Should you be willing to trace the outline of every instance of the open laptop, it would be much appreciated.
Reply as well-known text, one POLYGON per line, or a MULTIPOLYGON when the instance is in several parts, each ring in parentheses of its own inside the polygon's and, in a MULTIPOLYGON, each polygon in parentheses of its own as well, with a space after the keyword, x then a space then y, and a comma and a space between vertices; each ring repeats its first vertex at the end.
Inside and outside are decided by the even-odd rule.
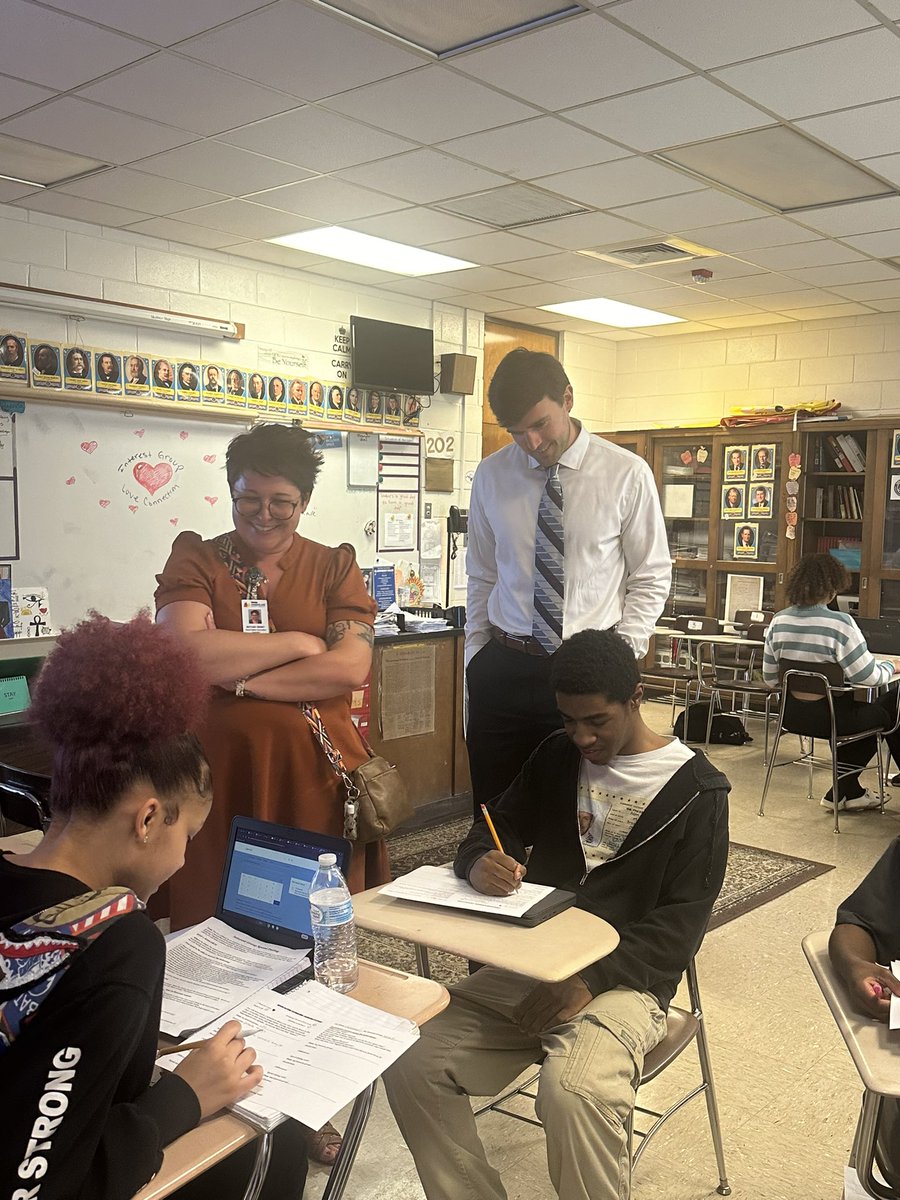
POLYGON ((864 636, 869 652, 876 655, 881 654, 900 655, 900 620, 888 618, 865 618, 857 617, 856 622, 864 636))
MULTIPOLYGON (((309 892, 320 854, 330 852, 336 855, 337 865, 346 878, 352 850, 348 840, 238 815, 232 820, 215 917, 231 927, 262 941, 310 951, 312 961, 313 941, 309 901, 309 892)), ((278 986, 275 990, 286 993, 312 976, 312 966, 278 986)))

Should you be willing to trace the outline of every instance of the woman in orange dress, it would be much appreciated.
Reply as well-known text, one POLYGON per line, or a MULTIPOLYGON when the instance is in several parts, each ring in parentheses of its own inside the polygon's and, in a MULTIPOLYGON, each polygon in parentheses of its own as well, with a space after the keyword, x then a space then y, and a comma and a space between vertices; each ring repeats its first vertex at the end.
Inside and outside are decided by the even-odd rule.
MULTIPOLYGON (((330 737, 351 771, 367 759, 366 750, 351 720, 349 694, 368 678, 371 662, 375 605, 368 593, 351 546, 327 547, 299 536, 295 529, 309 501, 322 460, 310 434, 299 428, 268 424, 236 437, 228 448, 226 469, 233 500, 234 531, 208 542, 192 531, 178 535, 156 591, 157 618, 190 641, 214 687, 210 712, 200 737, 212 769, 216 804, 203 830, 188 849, 185 870, 172 880, 169 896, 173 930, 203 920, 214 912, 231 819, 236 815, 247 815, 338 836, 343 834, 343 789, 300 709, 301 702, 315 702, 330 737), (270 633, 245 632, 239 573, 259 579, 253 606, 262 608, 270 633)), ((348 882, 353 891, 389 880, 386 849, 383 842, 355 847, 348 882)))

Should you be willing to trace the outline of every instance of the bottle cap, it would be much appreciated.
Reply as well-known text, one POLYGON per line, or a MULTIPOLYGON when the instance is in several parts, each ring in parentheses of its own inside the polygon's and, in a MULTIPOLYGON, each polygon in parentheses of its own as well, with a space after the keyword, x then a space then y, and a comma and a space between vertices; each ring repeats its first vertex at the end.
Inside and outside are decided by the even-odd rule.
POLYGON ((333 853, 321 853, 318 857, 318 863, 320 867, 332 867, 336 865, 336 855, 333 853))

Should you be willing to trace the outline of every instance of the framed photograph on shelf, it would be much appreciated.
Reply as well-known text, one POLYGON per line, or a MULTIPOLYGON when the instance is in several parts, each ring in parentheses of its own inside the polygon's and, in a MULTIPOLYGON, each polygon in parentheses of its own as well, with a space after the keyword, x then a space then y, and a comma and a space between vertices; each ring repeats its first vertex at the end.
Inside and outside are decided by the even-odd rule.
POLYGON ((751 449, 750 472, 750 481, 773 481, 775 476, 775 444, 754 444, 751 449))
POLYGON ((749 503, 748 516, 767 519, 772 519, 772 485, 754 483, 750 483, 749 494, 749 503))
POLYGON ((743 524, 736 525, 734 531, 733 555, 737 559, 749 559, 756 560, 758 556, 759 527, 757 523, 748 522, 743 524))
POLYGON ((745 500, 746 484, 726 484, 721 487, 721 517, 725 520, 742 520, 745 515, 745 500))
POLYGON ((744 445, 725 446, 724 477, 725 481, 742 480, 747 480, 748 462, 748 447, 744 445))

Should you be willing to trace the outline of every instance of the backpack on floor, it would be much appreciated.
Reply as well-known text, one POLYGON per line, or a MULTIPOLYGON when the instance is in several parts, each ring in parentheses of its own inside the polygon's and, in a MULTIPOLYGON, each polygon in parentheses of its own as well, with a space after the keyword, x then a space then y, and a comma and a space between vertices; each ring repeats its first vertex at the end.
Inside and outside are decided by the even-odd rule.
MULTIPOLYGON (((740 718, 734 715, 716 711, 713 716, 710 734, 710 744, 742 745, 753 740, 740 718)), ((681 713, 676 720, 673 730, 674 734, 683 741, 694 742, 705 742, 710 706, 709 702, 699 702, 690 706, 687 730, 685 735, 685 713, 681 713)))

